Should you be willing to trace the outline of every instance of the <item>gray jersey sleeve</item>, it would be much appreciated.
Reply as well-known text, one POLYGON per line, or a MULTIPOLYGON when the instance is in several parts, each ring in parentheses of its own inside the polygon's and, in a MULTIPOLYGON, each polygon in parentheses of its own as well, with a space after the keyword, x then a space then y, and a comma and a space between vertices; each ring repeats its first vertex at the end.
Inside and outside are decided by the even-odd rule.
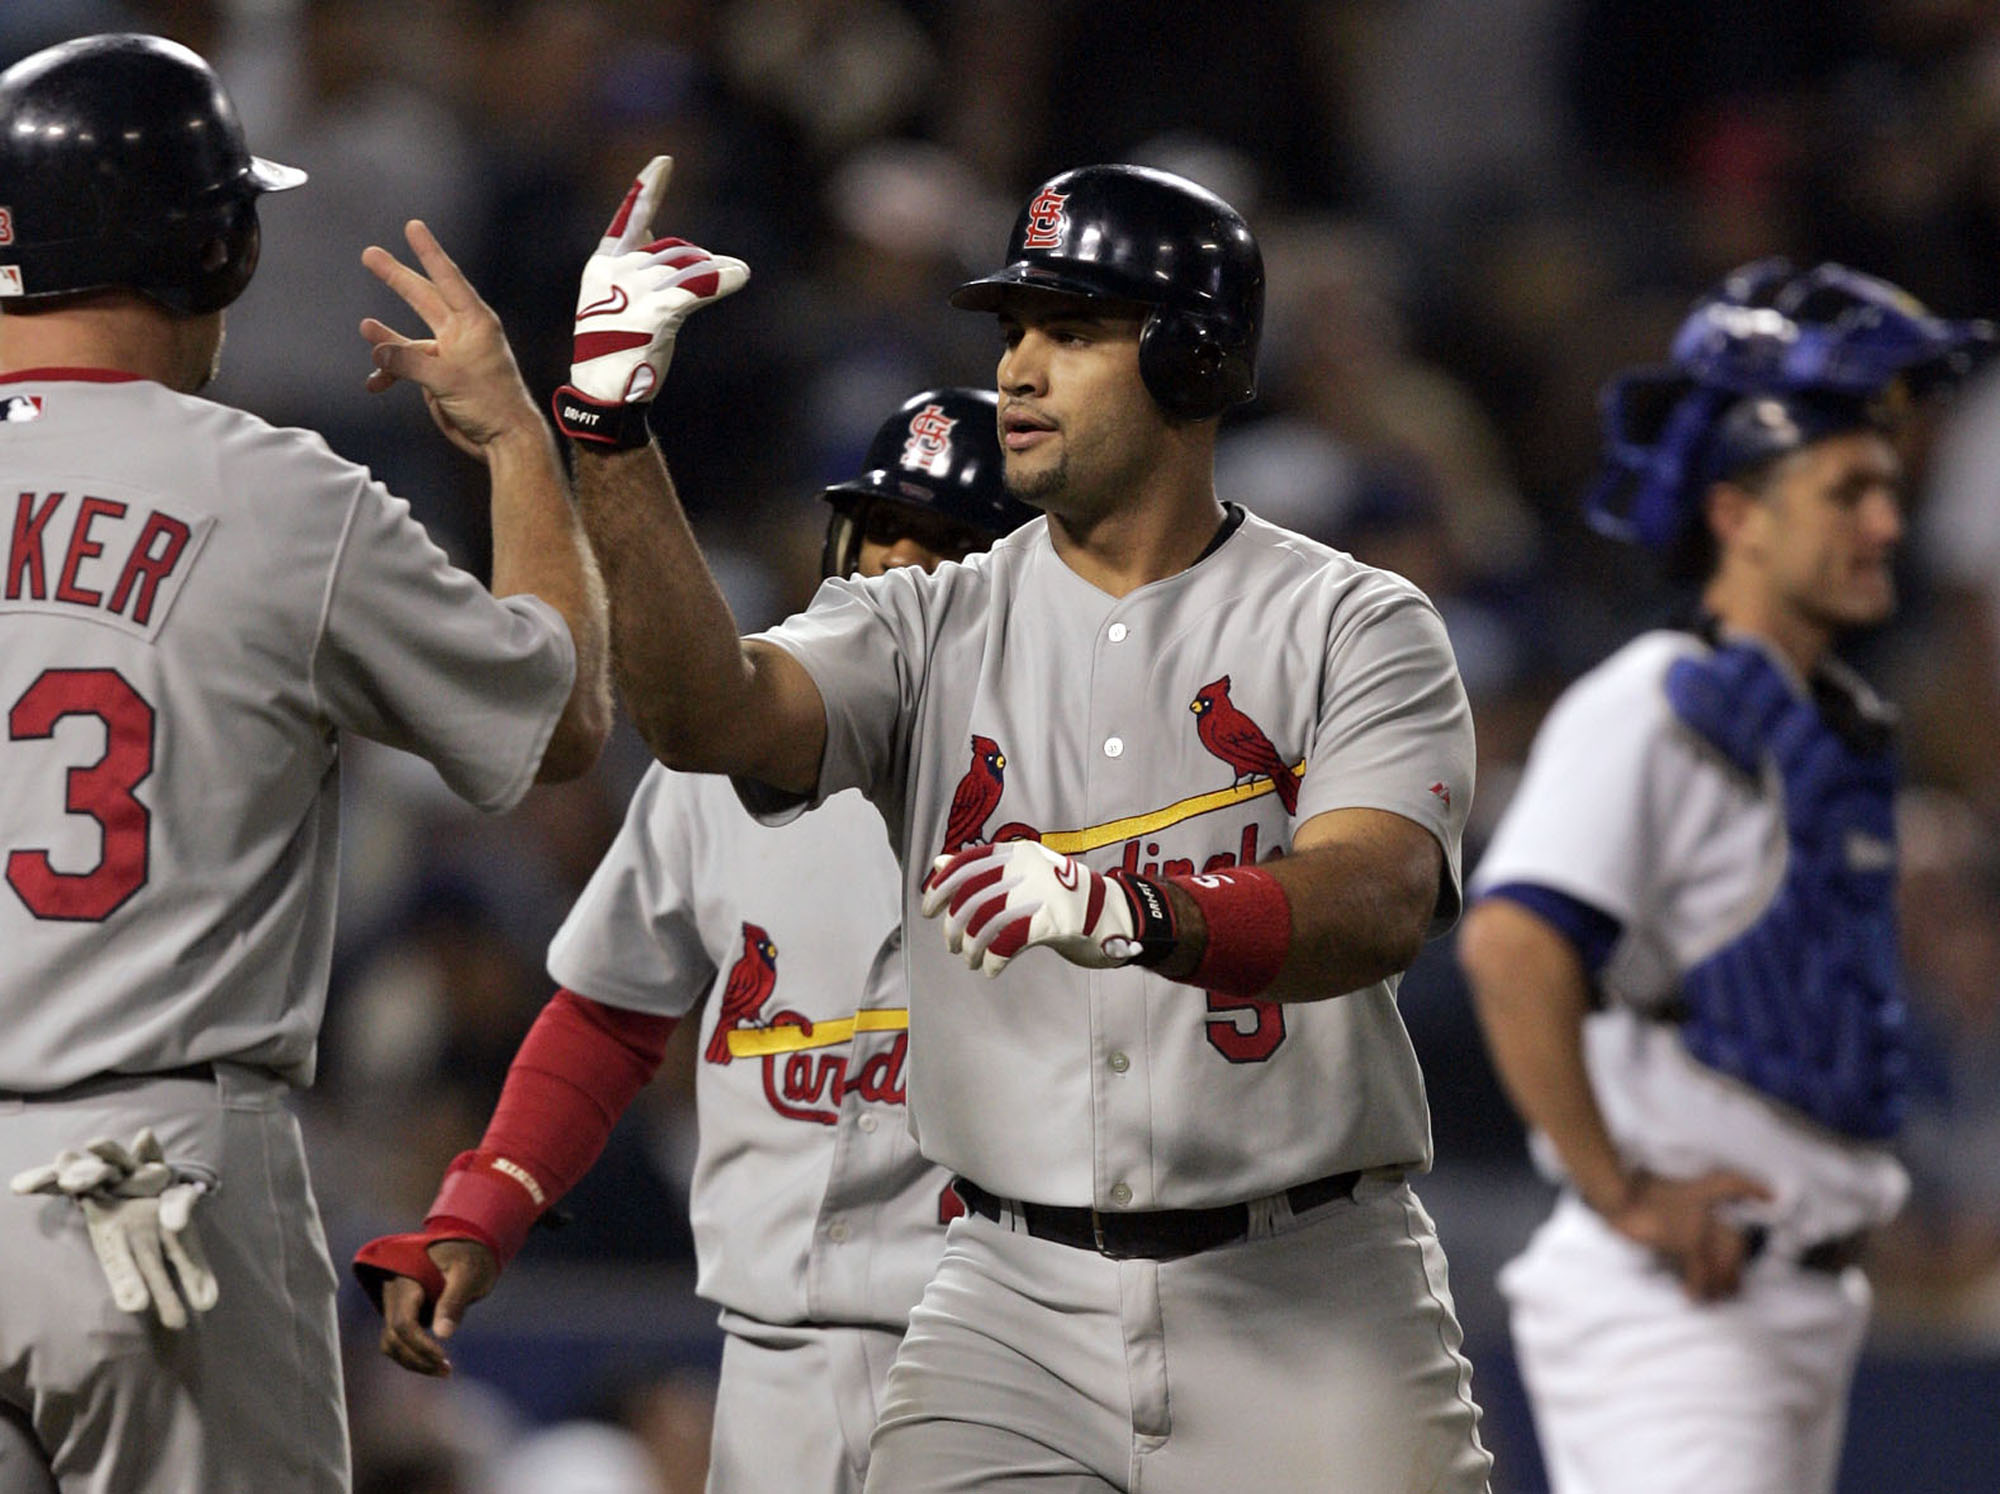
POLYGON ((566 625, 552 607, 531 596, 491 597, 474 577, 455 567, 410 514, 409 505, 357 471, 351 509, 328 586, 312 665, 314 687, 327 717, 340 727, 426 757, 456 793, 484 810, 513 806, 530 785, 574 681, 575 653, 566 625))
POLYGON ((698 813, 694 781, 653 764, 635 792, 620 831, 550 945, 547 968, 558 984, 605 1004, 679 1018, 687 1013, 713 984, 717 970, 704 945, 699 925, 693 839, 708 832, 698 813))
MULTIPOLYGON (((811 673, 827 712, 827 739, 814 800, 815 804, 845 788, 857 788, 880 808, 892 827, 900 826, 911 722, 923 684, 938 614, 968 573, 966 567, 947 565, 931 576, 914 567, 899 568, 878 579, 831 580, 823 583, 808 609, 758 637, 785 649, 811 673)), ((746 806, 769 822, 769 806, 746 797, 746 806)))
POLYGON ((1298 824, 1329 810, 1363 807, 1391 811, 1422 825, 1438 839, 1446 860, 1432 932, 1441 932, 1457 917, 1461 901, 1461 841, 1474 785, 1474 739, 1471 712, 1442 620, 1423 594, 1399 579, 1377 571, 1354 604, 1340 608, 1329 632, 1322 689, 1296 815, 1298 824))

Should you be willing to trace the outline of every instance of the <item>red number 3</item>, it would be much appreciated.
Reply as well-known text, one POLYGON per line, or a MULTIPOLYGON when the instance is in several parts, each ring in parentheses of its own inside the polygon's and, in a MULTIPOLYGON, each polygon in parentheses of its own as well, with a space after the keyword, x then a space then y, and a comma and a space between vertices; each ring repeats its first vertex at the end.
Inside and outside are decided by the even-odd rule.
POLYGON ((46 670, 15 703, 8 715, 9 738, 22 741, 52 738, 57 723, 69 716, 95 716, 105 725, 105 752, 95 763, 68 770, 66 810, 96 819, 102 831, 102 851, 97 867, 82 873, 56 871, 45 849, 13 849, 6 857, 6 881, 36 917, 51 920, 102 921, 144 885, 148 876, 150 812, 132 793, 153 771, 155 710, 114 669, 46 670))

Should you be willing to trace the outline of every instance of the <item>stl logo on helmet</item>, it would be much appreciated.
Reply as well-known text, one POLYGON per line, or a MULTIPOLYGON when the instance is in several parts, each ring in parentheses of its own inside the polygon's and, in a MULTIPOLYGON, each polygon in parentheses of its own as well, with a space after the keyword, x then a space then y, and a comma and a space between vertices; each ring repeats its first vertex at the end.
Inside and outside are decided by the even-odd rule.
POLYGON ((10 207, 0 206, 0 245, 8 245, 14 243, 14 232, 10 207))
POLYGON ((1028 224, 1022 247, 1026 249, 1053 249, 1059 247, 1061 233, 1065 223, 1065 207, 1068 194, 1044 189, 1028 205, 1028 224))
POLYGON ((941 479, 948 475, 946 470, 950 449, 950 434, 958 422, 955 418, 947 416, 938 404, 928 404, 910 420, 908 438, 903 449, 901 464, 905 469, 922 472, 941 479))

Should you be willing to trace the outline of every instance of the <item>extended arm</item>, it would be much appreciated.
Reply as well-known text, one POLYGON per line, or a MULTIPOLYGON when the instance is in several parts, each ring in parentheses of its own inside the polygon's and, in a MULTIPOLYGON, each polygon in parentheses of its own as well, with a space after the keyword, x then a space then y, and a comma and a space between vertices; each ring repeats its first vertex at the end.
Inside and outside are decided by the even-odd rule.
POLYGON ((1520 1115, 1550 1140, 1578 1194, 1620 1232, 1655 1251, 1675 1269, 1690 1297, 1701 1301, 1735 1292, 1745 1260, 1744 1236, 1719 1210, 1732 1201, 1770 1196, 1761 1182, 1721 1169, 1690 1179, 1666 1179, 1626 1166, 1597 1103, 1585 1062, 1582 1029, 1591 1004, 1588 976, 1576 946, 1542 916, 1503 896, 1475 905, 1462 924, 1459 954, 1498 1075, 1520 1115))
POLYGON ((585 528, 601 562, 610 601, 612 664, 628 712, 656 757, 673 769, 728 773, 753 778, 787 792, 808 793, 816 784, 826 737, 824 706, 811 677, 793 657, 770 645, 746 644, 700 552, 660 454, 651 444, 631 450, 602 452, 577 446, 576 478, 585 528))
POLYGON ((496 596, 532 593, 562 615, 575 646, 576 672, 569 699, 543 754, 536 777, 547 783, 575 778, 593 764, 610 730, 605 599, 597 568, 571 504, 552 433, 523 382, 497 317, 422 223, 412 220, 405 234, 425 273, 412 269, 378 246, 364 252, 364 263, 420 315, 434 335, 410 340, 371 317, 360 328, 374 350, 369 390, 380 393, 405 380, 420 386, 434 418, 450 440, 489 467, 493 548, 492 590, 496 596))
POLYGON ((613 666, 629 712, 658 760, 677 769, 732 773, 800 794, 815 787, 825 735, 824 707, 809 674, 780 650, 741 644, 736 623, 699 550, 664 463, 651 441, 645 411, 663 383, 680 325, 690 313, 739 289, 750 273, 742 263, 673 238, 651 239, 651 220, 671 173, 671 159, 657 156, 636 177, 584 271, 577 308, 570 383, 556 394, 556 420, 573 439, 580 510, 609 591, 613 666))

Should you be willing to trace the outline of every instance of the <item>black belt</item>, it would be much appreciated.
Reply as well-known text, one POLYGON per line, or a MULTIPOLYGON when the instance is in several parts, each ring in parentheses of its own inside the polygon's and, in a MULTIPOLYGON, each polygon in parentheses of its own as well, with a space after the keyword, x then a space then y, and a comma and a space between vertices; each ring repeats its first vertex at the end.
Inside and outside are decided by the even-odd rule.
MULTIPOLYGON (((1850 1234, 1826 1239, 1807 1247, 1795 1257, 1795 1264, 1802 1270, 1838 1275, 1851 1266, 1859 1264, 1864 1258, 1868 1237, 1866 1231, 1858 1231, 1850 1234)), ((1754 1261, 1765 1251, 1769 1239, 1768 1230, 1761 1226, 1753 1225, 1744 1229, 1746 1261, 1754 1261)))
MULTIPOLYGON (((1000 1199, 962 1176, 953 1178, 953 1188, 970 1211, 999 1222, 1005 1212, 1014 1212, 1034 1237, 1100 1253, 1114 1259, 1176 1259, 1247 1238, 1251 1209, 1247 1202, 1197 1209, 1118 1213, 1082 1207, 1016 1203, 1000 1199)), ((1295 1216, 1335 1200, 1351 1197, 1362 1173, 1352 1170, 1291 1187, 1282 1194, 1295 1216)))

